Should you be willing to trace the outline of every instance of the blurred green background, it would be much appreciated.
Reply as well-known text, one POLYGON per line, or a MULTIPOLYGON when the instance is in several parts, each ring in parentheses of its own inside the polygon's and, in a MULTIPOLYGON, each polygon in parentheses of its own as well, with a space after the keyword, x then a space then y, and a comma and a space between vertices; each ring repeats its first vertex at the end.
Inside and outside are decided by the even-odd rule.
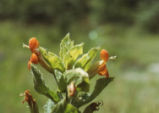
MULTIPOLYGON (((108 68, 111 76, 115 77, 115 79, 102 93, 95 101, 103 101, 104 104, 97 113, 155 113, 159 112, 159 100, 158 96, 159 92, 159 20, 159 0, 0 0, 0 113, 29 113, 29 109, 27 108, 27 104, 22 104, 23 97, 18 96, 27 89, 30 89, 39 104, 41 110, 47 99, 43 96, 37 94, 33 88, 32 76, 27 68, 27 63, 31 52, 26 49, 22 48, 22 43, 28 43, 29 38, 35 36, 39 41, 41 45, 58 54, 60 41, 68 31, 71 33, 71 39, 77 43, 84 42, 85 44, 85 52, 94 46, 100 46, 108 50, 110 54, 118 56, 117 60, 108 62, 108 68)), ((45 74, 45 80, 49 83, 50 88, 55 89, 54 80, 48 73, 43 70, 45 74)))

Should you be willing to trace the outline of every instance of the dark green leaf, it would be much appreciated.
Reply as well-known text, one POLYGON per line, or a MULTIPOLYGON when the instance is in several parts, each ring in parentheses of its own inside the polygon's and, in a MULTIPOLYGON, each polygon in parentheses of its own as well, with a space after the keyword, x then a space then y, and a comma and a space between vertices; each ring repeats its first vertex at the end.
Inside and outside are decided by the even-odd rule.
POLYGON ((52 112, 50 113, 64 113, 66 106, 67 105, 66 98, 63 99, 56 104, 52 110, 52 112))
POLYGON ((61 92, 65 91, 66 89, 67 84, 62 73, 56 70, 55 69, 55 74, 57 81, 58 87, 61 92))
POLYGON ((40 77, 42 76, 39 70, 33 65, 31 65, 32 72, 34 76, 34 87, 37 92, 46 96, 55 102, 58 102, 59 100, 59 98, 57 94, 49 89, 45 84, 42 78, 40 77))
POLYGON ((78 108, 79 107, 85 104, 90 102, 98 96, 104 89, 113 79, 114 78, 107 78, 109 79, 103 78, 99 79, 98 79, 95 86, 93 92, 89 95, 91 96, 87 96, 87 98, 81 100, 76 102, 74 102, 74 106, 75 104, 78 108))

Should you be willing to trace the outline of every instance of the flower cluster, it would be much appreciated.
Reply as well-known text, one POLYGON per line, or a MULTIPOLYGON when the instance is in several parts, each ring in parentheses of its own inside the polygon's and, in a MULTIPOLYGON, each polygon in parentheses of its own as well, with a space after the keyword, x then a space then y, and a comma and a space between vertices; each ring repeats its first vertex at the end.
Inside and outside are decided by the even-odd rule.
POLYGON ((38 59, 39 53, 35 50, 39 47, 39 43, 37 39, 33 37, 33 39, 32 37, 29 41, 29 47, 32 53, 32 54, 29 61, 28 62, 28 68, 30 71, 31 65, 32 63, 37 64, 38 64, 39 58, 38 59))

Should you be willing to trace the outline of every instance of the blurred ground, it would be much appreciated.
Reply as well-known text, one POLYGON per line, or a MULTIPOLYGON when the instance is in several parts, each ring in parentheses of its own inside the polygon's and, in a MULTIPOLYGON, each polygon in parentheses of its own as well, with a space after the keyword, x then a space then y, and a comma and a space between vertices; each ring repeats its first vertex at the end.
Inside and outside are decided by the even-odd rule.
MULTIPOLYGON (((148 3, 144 6, 144 0, 139 1, 142 2, 136 6, 134 2, 134 8, 129 7, 133 4, 127 5, 125 0, 120 0, 122 5, 118 7, 121 11, 120 15, 114 10, 108 5, 103 5, 97 1, 95 1, 88 5, 97 6, 93 9, 89 9, 89 7, 78 7, 76 11, 81 11, 80 16, 68 16, 80 13, 75 12, 70 14, 64 13, 67 18, 63 20, 63 15, 57 16, 55 23, 50 21, 54 17, 52 12, 46 14, 52 16, 45 18, 37 23, 35 21, 37 18, 37 22, 41 16, 32 18, 28 15, 36 15, 39 9, 35 10, 30 14, 28 9, 22 8, 21 10, 17 9, 17 16, 12 19, 12 10, 8 10, 7 15, 2 15, 3 10, 1 10, 0 15, 0 80, 0 113, 29 113, 29 111, 25 104, 22 104, 23 97, 18 96, 26 89, 30 89, 34 96, 37 100, 40 108, 45 104, 46 98, 43 96, 37 94, 33 88, 32 76, 31 75, 27 68, 27 63, 29 59, 30 53, 27 49, 22 48, 22 43, 28 43, 28 39, 33 36, 37 37, 41 45, 58 54, 59 48, 59 44, 61 40, 67 32, 71 32, 71 39, 77 43, 84 42, 85 44, 85 52, 94 46, 100 46, 106 49, 110 52, 110 55, 117 55, 117 60, 108 62, 108 68, 110 71, 110 75, 116 78, 103 92, 95 101, 102 100, 104 104, 99 111, 99 113, 155 113, 159 112, 158 86, 159 84, 159 38, 158 27, 159 23, 154 19, 158 18, 158 1, 155 6, 153 2, 148 8, 148 3), (98 16, 98 11, 102 11, 102 7, 106 8, 103 12, 103 20, 99 14, 98 16), (21 19, 17 21, 20 17, 26 18, 27 22, 21 19), (89 16, 84 19, 85 15, 86 10, 89 16), (28 11, 27 13, 19 12, 18 11, 28 11), (137 10, 139 10, 137 14, 134 14, 137 10), (130 20, 132 19, 140 18, 136 20, 130 20), (23 17, 24 14, 28 17, 23 17), (131 11, 135 9, 135 12, 131 11), (95 13, 89 13, 93 11, 95 13), (111 11, 113 15, 110 15, 111 11), (44 20, 49 18, 49 20, 44 20), (31 22, 30 20, 35 20, 31 22), (62 20, 57 21, 58 19, 62 20), (142 10, 138 9, 142 8, 142 10)), ((42 72, 46 74, 46 80, 52 89, 55 89, 52 77, 44 71, 42 72)), ((107 4, 115 4, 111 7, 117 6, 114 0, 114 2, 110 2, 107 4)), ((33 4, 37 4, 30 1, 24 5, 33 4)), ((15 7, 11 2, 5 3, 15 7)), ((60 1, 58 5, 62 7, 60 1)), ((51 5, 47 7, 46 8, 51 8, 51 5)), ((4 5, 1 9, 5 9, 4 5)), ((70 8, 67 12, 71 12, 70 8)), ((61 12, 66 10, 60 10, 61 12)))

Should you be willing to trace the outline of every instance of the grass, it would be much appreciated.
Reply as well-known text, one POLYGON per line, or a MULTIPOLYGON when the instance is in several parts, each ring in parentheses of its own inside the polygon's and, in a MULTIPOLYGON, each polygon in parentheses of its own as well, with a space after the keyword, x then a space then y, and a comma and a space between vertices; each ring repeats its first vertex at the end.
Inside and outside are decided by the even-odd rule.
MULTIPOLYGON (((153 71, 150 67, 153 64, 159 63, 159 58, 158 60, 159 52, 158 53, 159 48, 158 44, 159 40, 158 35, 151 35, 142 31, 141 31, 134 27, 130 28, 126 28, 121 26, 104 25, 90 30, 81 25, 77 27, 73 26, 70 32, 72 35, 72 40, 78 43, 83 42, 85 43, 85 51, 94 46, 100 46, 107 49, 110 53, 110 55, 117 55, 118 57, 116 61, 112 61, 108 63, 108 67, 110 72, 110 75, 115 77, 115 79, 103 92, 95 101, 102 100, 104 104, 99 111, 99 113, 135 113, 154 113, 159 112, 159 108, 157 106, 159 105, 158 94, 159 76, 158 78, 159 73, 153 71)), ((56 53, 57 53, 59 49, 59 45, 60 41, 63 37, 59 32, 57 28, 52 26, 37 25, 29 26, 19 23, 15 23, 6 21, 1 23, 0 30, 0 91, 1 89, 0 98, 0 113, 30 113, 25 103, 24 105, 20 102, 24 99, 18 95, 26 89, 30 89, 39 104, 40 109, 45 104, 46 98, 43 96, 37 94, 33 88, 32 76, 31 75, 27 68, 27 61, 29 60, 30 52, 26 49, 22 48, 22 43, 28 43, 28 38, 35 36, 37 37, 41 45, 56 53)), ((54 82, 49 74, 44 71, 42 72, 46 74, 46 80, 53 90, 55 89, 54 82)))

